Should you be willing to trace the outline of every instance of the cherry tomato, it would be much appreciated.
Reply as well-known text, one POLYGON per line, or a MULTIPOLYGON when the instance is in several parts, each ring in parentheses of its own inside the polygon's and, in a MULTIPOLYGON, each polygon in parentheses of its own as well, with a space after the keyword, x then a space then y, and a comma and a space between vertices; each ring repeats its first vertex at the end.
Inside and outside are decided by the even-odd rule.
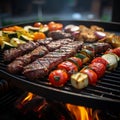
POLYGON ((88 75, 89 83, 89 84, 93 85, 96 84, 98 78, 96 73, 91 69, 87 68, 83 68, 80 72, 84 73, 88 75))
POLYGON ((49 21, 48 26, 50 31, 61 30, 63 29, 63 24, 62 23, 50 22, 49 21))
POLYGON ((88 67, 90 67, 95 73, 96 71, 96 73, 98 77, 99 78, 103 76, 106 70, 106 66, 102 63, 98 63, 94 62, 91 64, 90 63, 88 67))
POLYGON ((109 53, 113 53, 117 55, 119 58, 120 56, 120 47, 117 48, 111 49, 109 49, 109 50, 105 52, 105 54, 109 53))
POLYGON ((106 60, 101 57, 97 57, 95 58, 90 62, 92 63, 96 62, 99 63, 103 63, 107 68, 108 62, 106 60))
POLYGON ((34 40, 45 39, 46 37, 46 35, 42 32, 35 32, 34 35, 34 39, 33 37, 34 40))
POLYGON ((77 65, 78 67, 79 70, 82 66, 84 64, 82 63, 82 59, 75 57, 71 57, 67 59, 69 60, 67 61, 70 61, 77 65))
POLYGON ((48 78, 52 85, 56 87, 62 87, 68 80, 68 75, 66 71, 59 69, 57 70, 52 71, 49 75, 49 78, 48 78))
POLYGON ((36 22, 36 24, 35 22, 33 26, 36 27, 43 27, 43 24, 40 22, 36 22))
POLYGON ((78 72, 78 68, 77 65, 76 65, 73 63, 69 61, 66 61, 62 62, 62 63, 58 65, 58 69, 61 69, 66 70, 69 75, 69 77, 74 73, 78 72))

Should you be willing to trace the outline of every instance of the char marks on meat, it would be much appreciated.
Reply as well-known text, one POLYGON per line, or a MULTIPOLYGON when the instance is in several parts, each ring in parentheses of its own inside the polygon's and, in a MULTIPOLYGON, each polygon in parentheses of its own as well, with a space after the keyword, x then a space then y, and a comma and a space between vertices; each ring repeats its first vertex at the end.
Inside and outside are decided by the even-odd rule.
POLYGON ((7 66, 7 70, 11 73, 17 73, 22 71, 24 66, 32 62, 37 59, 37 58, 42 57, 46 54, 48 53, 48 49, 44 46, 40 46, 38 47, 31 52, 22 56, 18 57, 12 62, 7 66))
POLYGON ((36 48, 31 52, 29 52, 29 53, 22 56, 18 57, 12 62, 8 65, 7 69, 9 72, 14 74, 22 71, 24 66, 25 66, 32 62, 38 58, 42 57, 50 51, 52 51, 56 49, 61 47, 63 45, 73 41, 72 39, 62 39, 49 43, 47 46, 46 44, 47 48, 45 46, 41 45, 36 48))
POLYGON ((95 52, 95 54, 99 54, 104 52, 108 49, 113 47, 108 43, 103 43, 95 42, 97 43, 88 44, 84 44, 83 48, 91 50, 94 50, 95 52))
POLYGON ((66 33, 60 30, 55 30, 57 31, 52 31, 48 33, 48 36, 53 38, 55 40, 61 39, 68 38, 72 39, 73 38, 71 34, 70 33, 66 33))
POLYGON ((46 45, 46 47, 47 47, 49 51, 53 51, 61 47, 62 45, 70 43, 74 40, 72 39, 67 38, 65 39, 61 39, 54 41, 53 41, 49 44, 46 45))
POLYGON ((75 41, 66 45, 64 45, 60 48, 58 50, 54 51, 54 54, 60 53, 59 56, 53 55, 52 57, 52 52, 50 52, 41 58, 39 58, 30 64, 24 67, 23 72, 24 75, 31 80, 33 80, 38 79, 47 75, 49 74, 47 73, 51 72, 49 71, 55 68, 56 66, 69 57, 73 56, 78 50, 79 49, 81 49, 83 43, 81 42, 75 41))
POLYGON ((4 51, 3 56, 4 61, 9 62, 10 62, 16 58, 25 54, 33 50, 40 45, 44 43, 45 44, 49 43, 51 42, 47 42, 52 40, 52 38, 46 38, 44 41, 44 42, 41 40, 39 42, 39 40, 36 42, 30 41, 24 44, 19 45, 17 48, 12 48, 4 51))

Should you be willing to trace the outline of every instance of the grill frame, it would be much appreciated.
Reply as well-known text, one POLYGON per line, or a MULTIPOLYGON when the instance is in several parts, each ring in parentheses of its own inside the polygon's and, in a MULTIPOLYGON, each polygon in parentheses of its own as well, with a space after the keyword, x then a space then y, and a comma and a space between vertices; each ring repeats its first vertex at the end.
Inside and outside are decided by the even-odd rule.
MULTIPOLYGON (((59 101, 65 103, 69 103, 73 104, 78 105, 100 109, 108 109, 106 110, 115 109, 119 109, 120 107, 120 83, 119 79, 120 75, 120 64, 118 67, 115 71, 110 72, 106 72, 105 76, 98 81, 96 86, 89 86, 81 90, 78 90, 72 87, 71 86, 70 82, 68 82, 65 86, 61 88, 57 88, 50 85, 46 79, 47 78, 43 78, 46 80, 34 81, 36 82, 30 81, 23 76, 21 75, 13 75, 7 72, 6 69, 6 65, 3 60, 2 57, 2 51, 0 51, 0 74, 1 78, 2 78, 10 82, 11 82, 12 85, 17 87, 26 91, 29 91, 44 97, 47 99, 52 100, 59 101)), ((98 25, 104 28, 105 30, 116 33, 116 34, 120 34, 120 24, 118 23, 99 22, 97 21, 56 21, 65 24, 63 25, 70 24, 75 24, 77 25, 81 24, 85 25, 89 27, 91 25, 98 25)), ((32 23, 19 24, 19 25, 23 26, 25 25, 32 24, 35 22, 31 22, 32 23)), ((48 23, 48 21, 43 22, 46 23, 48 23)))

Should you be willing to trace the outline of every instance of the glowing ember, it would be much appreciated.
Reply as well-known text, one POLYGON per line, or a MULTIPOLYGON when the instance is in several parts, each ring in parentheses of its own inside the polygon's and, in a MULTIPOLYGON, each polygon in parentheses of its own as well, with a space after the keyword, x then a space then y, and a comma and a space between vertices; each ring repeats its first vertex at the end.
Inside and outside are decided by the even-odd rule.
POLYGON ((34 94, 30 92, 29 91, 27 95, 21 102, 21 104, 24 104, 31 100, 32 100, 32 99, 34 96, 34 94))
POLYGON ((68 103, 64 104, 62 104, 54 102, 50 102, 46 101, 46 99, 37 95, 34 94, 30 92, 25 93, 17 102, 16 107, 17 108, 21 111, 22 111, 23 114, 27 114, 27 113, 29 114, 30 112, 34 112, 37 117, 40 118, 47 118, 51 117, 51 119, 58 118, 60 120, 69 120, 65 117, 68 117, 68 115, 70 120, 99 120, 99 116, 98 116, 100 112, 100 110, 96 109, 98 110, 94 110, 91 108, 89 108, 82 106, 73 105, 68 103))
POLYGON ((99 120, 98 115, 98 113, 101 111, 97 110, 93 111, 92 108, 87 108, 82 106, 78 106, 70 104, 66 104, 67 109, 72 113, 75 118, 75 120, 99 120))

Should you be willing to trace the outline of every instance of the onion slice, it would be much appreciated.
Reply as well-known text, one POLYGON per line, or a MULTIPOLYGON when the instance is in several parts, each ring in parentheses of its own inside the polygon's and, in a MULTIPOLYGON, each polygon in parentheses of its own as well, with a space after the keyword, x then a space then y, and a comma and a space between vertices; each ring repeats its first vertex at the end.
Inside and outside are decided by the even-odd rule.
POLYGON ((104 32, 99 31, 95 31, 94 33, 95 35, 98 39, 101 39, 107 36, 106 35, 104 32))

